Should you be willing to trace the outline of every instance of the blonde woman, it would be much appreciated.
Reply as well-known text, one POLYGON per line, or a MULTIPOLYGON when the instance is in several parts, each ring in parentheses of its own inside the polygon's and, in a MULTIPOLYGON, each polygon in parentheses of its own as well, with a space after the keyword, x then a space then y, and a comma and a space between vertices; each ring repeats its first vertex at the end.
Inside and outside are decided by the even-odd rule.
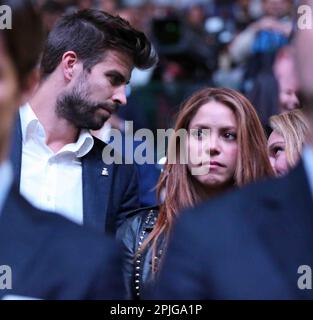
POLYGON ((309 125, 305 116, 299 108, 292 111, 278 115, 272 116, 270 119, 270 125, 273 130, 268 140, 268 151, 271 164, 277 176, 280 176, 285 174, 293 167, 297 164, 307 135, 309 130, 309 125))

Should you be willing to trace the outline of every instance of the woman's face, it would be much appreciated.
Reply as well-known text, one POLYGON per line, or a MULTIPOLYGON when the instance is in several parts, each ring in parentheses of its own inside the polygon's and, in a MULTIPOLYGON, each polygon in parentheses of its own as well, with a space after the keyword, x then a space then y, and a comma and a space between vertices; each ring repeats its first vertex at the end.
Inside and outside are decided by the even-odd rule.
POLYGON ((189 124, 188 137, 188 169, 197 181, 204 185, 217 188, 229 184, 233 180, 237 162, 238 151, 237 134, 237 120, 233 111, 228 107, 221 103, 215 101, 211 101, 201 106, 189 124))
POLYGON ((285 151, 286 144, 282 136, 275 130, 274 129, 268 140, 268 148, 269 158, 272 166, 277 176, 280 176, 285 174, 288 172, 289 168, 285 151))

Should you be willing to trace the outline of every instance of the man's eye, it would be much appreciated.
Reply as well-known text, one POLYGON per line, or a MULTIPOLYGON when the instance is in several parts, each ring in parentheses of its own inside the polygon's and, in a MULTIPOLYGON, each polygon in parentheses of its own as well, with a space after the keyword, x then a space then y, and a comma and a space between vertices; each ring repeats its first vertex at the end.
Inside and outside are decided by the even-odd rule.
POLYGON ((119 85, 119 81, 118 78, 111 76, 110 78, 109 76, 109 80, 111 84, 111 85, 115 86, 119 85))

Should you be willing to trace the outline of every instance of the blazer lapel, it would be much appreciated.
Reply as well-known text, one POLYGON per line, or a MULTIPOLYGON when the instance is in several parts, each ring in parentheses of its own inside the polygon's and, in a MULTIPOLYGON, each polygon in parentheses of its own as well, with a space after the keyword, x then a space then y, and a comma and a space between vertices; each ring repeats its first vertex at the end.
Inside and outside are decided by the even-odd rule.
MULTIPOLYGON (((113 165, 104 165, 102 158, 103 143, 95 139, 95 144, 92 150, 87 155, 82 158, 82 174, 83 196, 83 213, 84 225, 88 226, 103 232, 106 228, 106 224, 109 198, 113 177, 113 165), (107 168, 107 175, 102 175, 103 168, 107 168)), ((12 142, 10 152, 10 158, 14 171, 15 182, 19 188, 20 184, 22 155, 22 133, 20 116, 18 113, 12 137, 12 142)))
POLYGON ((13 132, 12 133, 11 143, 10 154, 10 160, 12 164, 14 172, 15 183, 19 186, 20 186, 21 167, 22 157, 22 136, 21 121, 19 113, 18 113, 13 132))
POLYGON ((111 187, 113 179, 113 165, 105 165, 102 159, 102 149, 97 146, 99 142, 95 138, 95 144, 92 150, 87 155, 82 158, 82 173, 83 195, 83 213, 84 225, 103 232, 106 231, 106 223, 108 212, 109 197, 111 192, 111 187))

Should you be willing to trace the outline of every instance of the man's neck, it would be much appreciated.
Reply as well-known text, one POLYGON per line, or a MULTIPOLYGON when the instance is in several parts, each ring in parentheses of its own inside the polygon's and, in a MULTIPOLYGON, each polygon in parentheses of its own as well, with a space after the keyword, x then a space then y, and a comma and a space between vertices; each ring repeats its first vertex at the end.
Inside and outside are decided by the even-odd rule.
POLYGON ((49 80, 49 79, 42 83, 35 94, 30 101, 30 104, 39 121, 43 127, 45 131, 46 137, 46 144, 52 151, 56 153, 61 149, 67 144, 76 142, 79 132, 79 130, 66 120, 58 117, 56 113, 56 105, 57 97, 61 94, 63 89, 52 80, 54 79, 49 80))

